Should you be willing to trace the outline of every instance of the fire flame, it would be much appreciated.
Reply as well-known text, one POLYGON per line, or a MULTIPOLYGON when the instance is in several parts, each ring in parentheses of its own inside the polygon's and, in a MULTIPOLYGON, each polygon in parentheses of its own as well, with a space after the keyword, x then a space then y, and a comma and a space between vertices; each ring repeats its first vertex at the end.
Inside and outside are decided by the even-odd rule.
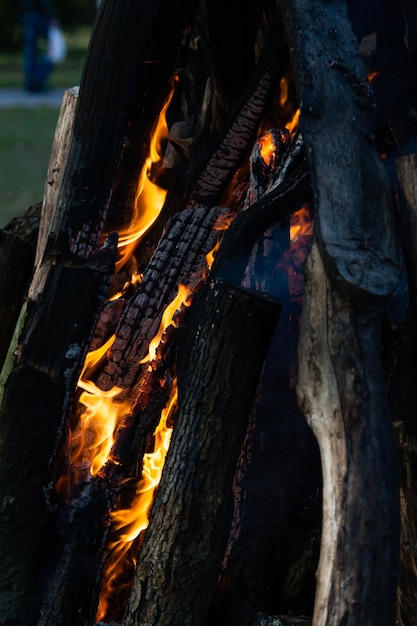
POLYGON ((163 158, 162 143, 170 135, 166 119, 167 110, 171 102, 179 77, 174 77, 173 86, 160 112, 156 126, 152 134, 148 156, 140 174, 138 184, 131 223, 126 229, 119 232, 119 239, 118 248, 120 257, 116 264, 116 273, 125 264, 133 252, 139 240, 149 229, 158 217, 166 198, 167 191, 151 181, 151 175, 154 168, 161 164, 163 158))
POLYGON ((100 348, 88 353, 78 383, 78 388, 83 390, 79 399, 79 403, 84 406, 77 426, 71 437, 70 446, 71 461, 74 468, 82 472, 88 469, 91 475, 95 476, 108 459, 114 440, 113 434, 122 417, 128 410, 128 404, 123 401, 118 401, 117 398, 122 390, 116 386, 108 391, 102 391, 90 380, 94 370, 105 356, 115 341, 115 334, 100 348))
MULTIPOLYGON (((290 103, 289 96, 289 81, 287 76, 283 76, 280 82, 280 106, 286 109, 290 103)), ((298 107, 292 114, 290 119, 286 122, 285 127, 289 132, 292 137, 295 134, 298 128, 300 114, 300 110, 298 107)))
POLYGON ((157 349, 168 326, 172 325, 176 327, 176 323, 174 317, 175 313, 180 309, 183 304, 187 305, 187 299, 191 292, 191 288, 183 284, 179 284, 177 294, 173 300, 168 304, 164 311, 159 328, 158 332, 150 342, 148 355, 139 362, 142 364, 154 361, 156 358, 157 349))
MULTIPOLYGON (((218 216, 212 228, 213 231, 221 232, 226 231, 235 217, 230 213, 226 213, 218 216)), ((221 240, 222 239, 218 238, 213 248, 207 253, 206 258, 207 269, 210 270, 212 265, 214 261, 215 255, 220 246, 221 240)))
POLYGON ((258 138, 258 142, 260 146, 260 154, 263 160, 268 167, 273 160, 276 149, 276 145, 272 133, 268 131, 258 138))
POLYGON ((313 232, 314 223, 309 211, 308 206, 305 205, 290 215, 290 238, 292 247, 296 243, 297 239, 302 236, 311 236, 313 232))
POLYGON ((142 474, 138 482, 133 500, 130 508, 114 511, 109 514, 113 528, 113 532, 118 533, 118 539, 110 544, 107 565, 104 573, 102 587, 96 621, 100 621, 105 618, 113 595, 120 587, 120 578, 122 578, 127 564, 128 554, 133 542, 148 525, 149 513, 153 500, 155 489, 159 484, 173 429, 167 425, 177 407, 178 399, 178 391, 176 381, 174 379, 170 399, 162 412, 160 421, 154 433, 154 451, 144 455, 142 474))

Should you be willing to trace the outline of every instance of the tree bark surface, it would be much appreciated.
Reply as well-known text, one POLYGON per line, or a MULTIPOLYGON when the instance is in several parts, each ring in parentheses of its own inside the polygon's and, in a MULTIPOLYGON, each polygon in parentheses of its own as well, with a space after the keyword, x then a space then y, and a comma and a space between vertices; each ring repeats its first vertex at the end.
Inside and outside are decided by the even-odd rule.
POLYGON ((310 257, 306 297, 299 348, 300 370, 298 393, 300 404, 319 442, 323 470, 323 530, 313 625, 318 626, 344 626, 362 624, 392 625, 395 617, 395 595, 399 545, 399 511, 396 456, 380 356, 382 307, 397 285, 402 272, 402 261, 388 178, 374 142, 372 131, 372 97, 364 68, 359 57, 357 41, 352 32, 344 1, 279 0, 301 109, 300 126, 305 142, 312 180, 315 206, 315 235, 317 246, 310 257))
POLYGON ((169 452, 151 514, 150 522, 140 554, 132 592, 124 622, 125 626, 175 625, 194 626, 205 623, 208 608, 215 588, 224 549, 226 508, 235 466, 243 439, 249 413, 261 367, 279 312, 278 303, 214 280, 192 308, 180 351, 178 364, 179 407, 169 452))
POLYGON ((381 311, 359 310, 333 288, 325 270, 316 245, 307 260, 306 292, 299 347, 300 364, 298 390, 299 403, 319 443, 323 476, 323 518, 322 539, 313 624, 317 626, 353 626, 359 624, 390 626, 394 624, 399 551, 399 508, 396 452, 384 386, 384 377, 380 357, 381 311))

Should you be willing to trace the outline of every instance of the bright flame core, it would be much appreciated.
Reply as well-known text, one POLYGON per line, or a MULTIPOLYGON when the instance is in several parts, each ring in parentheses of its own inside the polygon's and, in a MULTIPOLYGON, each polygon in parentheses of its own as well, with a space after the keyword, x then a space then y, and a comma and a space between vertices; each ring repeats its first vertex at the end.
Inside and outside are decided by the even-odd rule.
MULTIPOLYGON (((159 484, 173 429, 167 425, 176 409, 178 401, 178 391, 176 381, 174 379, 170 399, 162 412, 160 421, 154 433, 154 452, 144 454, 142 474, 138 482, 130 508, 111 512, 109 516, 113 526, 113 531, 118 533, 118 539, 110 544, 107 565, 104 573, 102 587, 96 621, 98 622, 106 618, 113 594, 120 589, 120 579, 123 575, 126 567, 128 554, 133 542, 148 525, 149 513, 153 500, 155 489, 159 484)), ((130 560, 134 562, 134 557, 130 560)))

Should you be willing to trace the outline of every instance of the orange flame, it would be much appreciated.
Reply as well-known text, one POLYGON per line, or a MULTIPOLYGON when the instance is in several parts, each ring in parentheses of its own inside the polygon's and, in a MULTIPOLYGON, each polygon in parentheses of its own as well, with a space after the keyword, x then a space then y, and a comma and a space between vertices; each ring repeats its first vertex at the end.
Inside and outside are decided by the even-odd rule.
POLYGON ((122 389, 115 387, 108 391, 102 391, 90 380, 92 373, 104 357, 114 342, 115 334, 100 348, 88 353, 78 383, 78 388, 83 389, 78 402, 84 407, 77 426, 71 436, 70 445, 71 460, 73 467, 81 472, 88 470, 92 476, 96 475, 102 466, 107 462, 114 440, 113 434, 121 418, 128 410, 128 403, 116 400, 122 389))
MULTIPOLYGON (((280 82, 280 106, 286 108, 289 104, 289 81, 287 76, 283 76, 280 82)), ((300 110, 298 107, 292 114, 291 118, 289 120, 285 125, 285 127, 289 132, 292 137, 298 129, 300 110)))
MULTIPOLYGON (((222 214, 218 216, 212 228, 212 230, 220 232, 227 230, 233 220, 235 216, 230 213, 222 214)), ((207 269, 210 270, 212 265, 214 261, 215 255, 220 246, 221 241, 222 240, 218 239, 215 244, 213 248, 207 253, 206 257, 207 269)))
POLYGON ((298 239, 302 236, 309 236, 313 235, 314 222, 310 214, 308 206, 304 206, 290 215, 290 236, 291 244, 294 245, 298 239))
POLYGON ((146 160, 139 177, 131 223, 126 229, 119 232, 118 250, 121 255, 116 264, 116 271, 120 270, 132 254, 139 240, 149 229, 158 217, 166 198, 167 190, 163 189, 151 181, 151 174, 155 166, 160 165, 163 157, 162 150, 162 141, 168 138, 169 131, 166 119, 167 110, 171 102, 179 77, 175 77, 174 84, 160 113, 150 141, 149 155, 146 160))
POLYGON ((117 540, 110 544, 107 565, 104 574, 96 621, 99 622, 105 618, 113 595, 120 586, 120 580, 123 576, 126 568, 126 559, 133 542, 148 525, 149 513, 153 500, 155 489, 159 484, 173 429, 167 425, 177 407, 178 399, 178 391, 176 381, 174 379, 170 399, 162 412, 160 421, 154 433, 154 451, 144 455, 142 474, 139 480, 132 503, 130 508, 114 511, 109 514, 113 527, 113 531, 119 535, 117 540))
POLYGON ((150 342, 148 355, 140 361, 140 364, 154 361, 156 358, 157 349, 168 326, 172 325, 176 326, 175 320, 173 319, 175 314, 180 308, 182 304, 187 305, 187 299, 191 292, 191 288, 182 284, 178 284, 178 291, 176 296, 167 306, 164 311, 158 332, 150 342))
POLYGON ((269 166, 274 156, 276 150, 276 146, 272 132, 268 131, 258 138, 258 143, 260 146, 260 153, 261 157, 267 166, 269 166))

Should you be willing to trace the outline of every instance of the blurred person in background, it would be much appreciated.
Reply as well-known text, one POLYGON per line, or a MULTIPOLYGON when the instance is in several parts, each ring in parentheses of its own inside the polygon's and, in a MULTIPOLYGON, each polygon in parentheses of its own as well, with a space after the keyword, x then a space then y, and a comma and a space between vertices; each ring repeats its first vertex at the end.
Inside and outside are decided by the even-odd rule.
POLYGON ((47 48, 48 34, 50 26, 56 23, 55 15, 50 0, 21 0, 21 14, 23 37, 23 59, 24 81, 24 89, 29 92, 37 92, 44 91, 47 86, 47 80, 54 66, 47 54, 47 48), (41 42, 45 42, 42 49, 41 42))

